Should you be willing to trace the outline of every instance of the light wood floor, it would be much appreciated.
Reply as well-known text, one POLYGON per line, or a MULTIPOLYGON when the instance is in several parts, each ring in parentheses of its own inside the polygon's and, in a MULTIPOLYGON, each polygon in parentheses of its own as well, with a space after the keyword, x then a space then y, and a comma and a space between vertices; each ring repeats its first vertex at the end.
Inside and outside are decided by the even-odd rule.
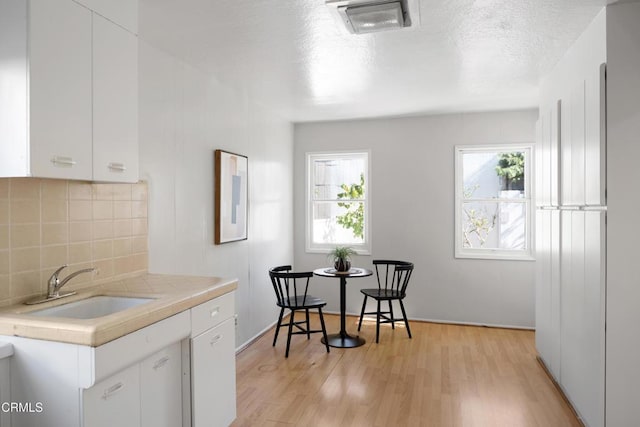
MULTIPOLYGON (((232 426, 378 426, 385 427, 408 426, 478 426, 497 427, 537 426, 546 427, 581 425, 536 359, 533 331, 410 322, 414 339, 409 339, 404 328, 381 327, 380 343, 375 345, 375 323, 364 324, 360 333, 367 341, 366 345, 352 349, 332 349, 328 355, 318 333, 312 335, 309 341, 302 335, 293 336, 289 358, 285 360, 286 329, 281 329, 276 348, 272 347, 273 329, 267 333, 237 356, 237 419, 232 426)), ((326 314, 327 329, 330 334, 339 330, 339 317, 326 314)), ((357 317, 347 317, 347 330, 352 334, 357 331, 357 317)), ((313 317, 312 326, 319 325, 318 317, 313 317)))

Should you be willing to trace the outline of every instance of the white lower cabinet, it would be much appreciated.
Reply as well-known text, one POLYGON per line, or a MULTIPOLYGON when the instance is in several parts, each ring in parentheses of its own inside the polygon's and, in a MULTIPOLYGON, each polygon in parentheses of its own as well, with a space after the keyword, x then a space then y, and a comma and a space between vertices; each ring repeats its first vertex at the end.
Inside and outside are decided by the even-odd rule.
POLYGON ((83 391, 83 422, 85 426, 96 427, 109 426, 128 427, 174 427, 182 425, 182 358, 180 341, 165 348, 142 361, 118 373, 83 391))
MULTIPOLYGON (((63 426, 68 427, 205 427, 228 426, 236 417, 234 294, 229 293, 97 347, 8 336, 2 336, 2 341, 12 344, 15 352, 11 360, 10 394, 13 401, 40 403, 44 410, 11 414, 11 427, 63 426)), ((6 391, 0 387, 0 397, 4 398, 6 391)), ((0 424, 4 425, 6 417, 0 416, 0 424)))
POLYGON ((228 426, 236 418, 235 369, 229 369, 235 366, 235 322, 233 317, 195 337, 191 340, 192 426, 197 427, 207 427, 228 426))
POLYGON ((140 405, 141 401, 140 392, 140 365, 136 364, 96 384, 92 387, 82 391, 83 411, 83 425, 94 427, 137 427, 141 425, 140 405))

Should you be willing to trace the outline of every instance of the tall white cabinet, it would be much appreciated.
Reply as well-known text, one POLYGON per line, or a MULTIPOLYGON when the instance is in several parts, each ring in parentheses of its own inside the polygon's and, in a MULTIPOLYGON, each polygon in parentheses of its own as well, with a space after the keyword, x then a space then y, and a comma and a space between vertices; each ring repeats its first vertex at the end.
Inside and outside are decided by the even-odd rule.
POLYGON ((587 426, 625 427, 638 424, 640 409, 637 390, 640 383, 640 336, 637 331, 640 320, 640 285, 637 265, 640 229, 637 225, 640 206, 638 197, 640 142, 640 2, 610 3, 568 51, 541 87, 540 119, 538 125, 538 175, 537 227, 536 345, 541 358, 587 426), (552 201, 552 183, 555 166, 550 152, 559 152, 558 171, 558 203, 552 201), (557 151, 553 143, 556 133, 559 142, 557 151), (560 104, 557 118, 551 111, 560 104))
POLYGON ((605 391, 606 211, 606 142, 605 69, 606 53, 604 36, 605 16, 604 11, 576 42, 542 85, 540 115, 538 126, 538 149, 537 230, 536 345, 541 358, 585 424, 590 427, 603 426, 605 422, 605 391))

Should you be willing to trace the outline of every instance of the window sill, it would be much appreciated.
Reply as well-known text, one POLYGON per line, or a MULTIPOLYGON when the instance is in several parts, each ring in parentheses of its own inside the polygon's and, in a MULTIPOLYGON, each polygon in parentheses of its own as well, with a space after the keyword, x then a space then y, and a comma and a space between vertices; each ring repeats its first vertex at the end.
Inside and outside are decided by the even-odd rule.
POLYGON ((533 255, 529 254, 516 255, 512 254, 496 253, 456 253, 454 257, 457 259, 478 259, 491 260, 514 261, 535 261, 536 259, 533 255))

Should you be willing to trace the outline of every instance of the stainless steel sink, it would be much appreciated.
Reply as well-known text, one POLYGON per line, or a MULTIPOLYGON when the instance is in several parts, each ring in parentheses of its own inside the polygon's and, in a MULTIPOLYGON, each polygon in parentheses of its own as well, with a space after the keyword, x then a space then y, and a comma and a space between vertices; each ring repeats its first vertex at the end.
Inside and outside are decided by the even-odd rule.
POLYGON ((94 296, 86 299, 39 310, 32 311, 24 314, 43 317, 60 317, 80 319, 91 319, 100 317, 115 313, 153 301, 153 298, 135 298, 115 296, 94 296))

